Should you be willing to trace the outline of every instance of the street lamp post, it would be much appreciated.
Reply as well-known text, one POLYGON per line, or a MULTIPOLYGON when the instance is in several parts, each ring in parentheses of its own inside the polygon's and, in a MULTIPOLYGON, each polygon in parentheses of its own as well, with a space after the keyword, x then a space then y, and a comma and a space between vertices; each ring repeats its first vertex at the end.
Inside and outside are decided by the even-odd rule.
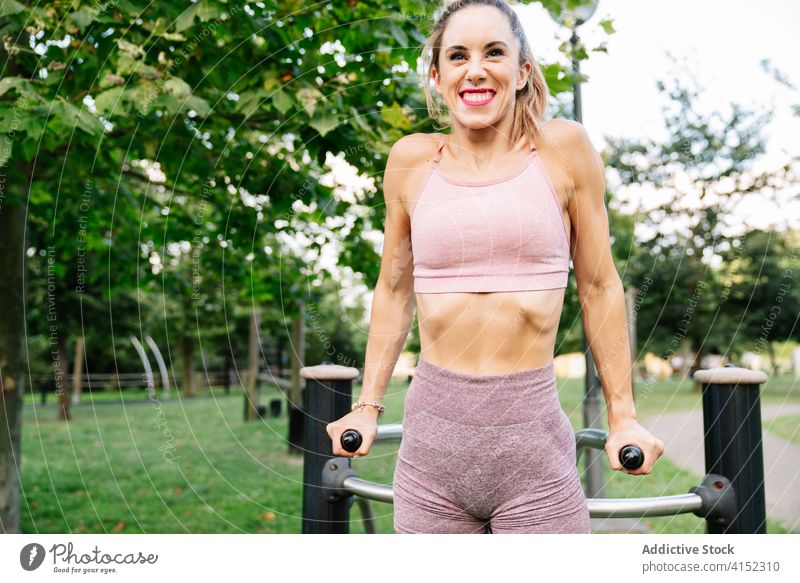
MULTIPOLYGON (((562 0, 562 11, 552 18, 559 24, 570 27, 572 32, 570 39, 572 50, 572 67, 576 74, 576 78, 573 84, 573 115, 575 120, 582 124, 581 84, 579 77, 580 72, 579 61, 576 55, 579 42, 577 31, 578 27, 590 19, 596 11, 598 0, 591 0, 579 6, 569 7, 574 1, 562 0)), ((582 335, 582 341, 586 367, 585 382, 585 391, 583 405, 583 417, 584 427, 601 428, 601 389, 592 354, 584 331, 582 335)), ((586 497, 604 498, 604 469, 602 460, 603 450, 589 449, 584 457, 586 480, 586 497)))

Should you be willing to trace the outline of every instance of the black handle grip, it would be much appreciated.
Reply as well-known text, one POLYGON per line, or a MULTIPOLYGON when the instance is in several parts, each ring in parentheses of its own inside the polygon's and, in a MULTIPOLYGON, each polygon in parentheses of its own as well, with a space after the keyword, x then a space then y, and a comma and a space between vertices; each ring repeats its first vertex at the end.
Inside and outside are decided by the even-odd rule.
POLYGON ((635 445, 625 445, 619 452, 619 462, 627 469, 639 469, 644 463, 644 455, 642 449, 635 445))
POLYGON ((347 429, 341 434, 340 441, 342 448, 351 453, 356 452, 360 447, 362 443, 362 435, 356 429, 347 429))

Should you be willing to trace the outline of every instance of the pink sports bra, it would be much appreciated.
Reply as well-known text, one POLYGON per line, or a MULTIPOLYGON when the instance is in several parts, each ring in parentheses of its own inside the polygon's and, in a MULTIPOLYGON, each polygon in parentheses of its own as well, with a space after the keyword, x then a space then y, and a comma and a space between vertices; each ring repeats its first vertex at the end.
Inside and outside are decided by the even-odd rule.
POLYGON ((561 210, 554 188, 543 167, 534 144, 525 163, 511 175, 498 180, 475 182, 461 182, 445 175, 437 168, 447 135, 442 135, 431 166, 431 171, 411 213, 411 236, 414 264, 414 291, 418 293, 515 291, 566 288, 570 264, 569 242, 561 210))

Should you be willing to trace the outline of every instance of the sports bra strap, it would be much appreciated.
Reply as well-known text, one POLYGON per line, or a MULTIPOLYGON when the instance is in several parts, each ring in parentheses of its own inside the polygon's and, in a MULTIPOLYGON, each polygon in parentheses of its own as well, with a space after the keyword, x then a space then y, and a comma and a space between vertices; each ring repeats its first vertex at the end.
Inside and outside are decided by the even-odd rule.
POLYGON ((437 165, 441 158, 441 152, 446 140, 446 134, 442 134, 439 140, 438 146, 436 152, 434 156, 432 165, 437 165))

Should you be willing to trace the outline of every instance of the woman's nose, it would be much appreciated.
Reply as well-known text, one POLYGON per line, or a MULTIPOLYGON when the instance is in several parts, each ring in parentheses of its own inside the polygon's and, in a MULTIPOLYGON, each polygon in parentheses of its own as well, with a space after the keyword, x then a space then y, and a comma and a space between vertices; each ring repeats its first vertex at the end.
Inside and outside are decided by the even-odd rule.
POLYGON ((482 64, 481 57, 475 57, 470 60, 467 72, 467 78, 474 82, 474 81, 479 80, 484 78, 485 74, 482 64))

